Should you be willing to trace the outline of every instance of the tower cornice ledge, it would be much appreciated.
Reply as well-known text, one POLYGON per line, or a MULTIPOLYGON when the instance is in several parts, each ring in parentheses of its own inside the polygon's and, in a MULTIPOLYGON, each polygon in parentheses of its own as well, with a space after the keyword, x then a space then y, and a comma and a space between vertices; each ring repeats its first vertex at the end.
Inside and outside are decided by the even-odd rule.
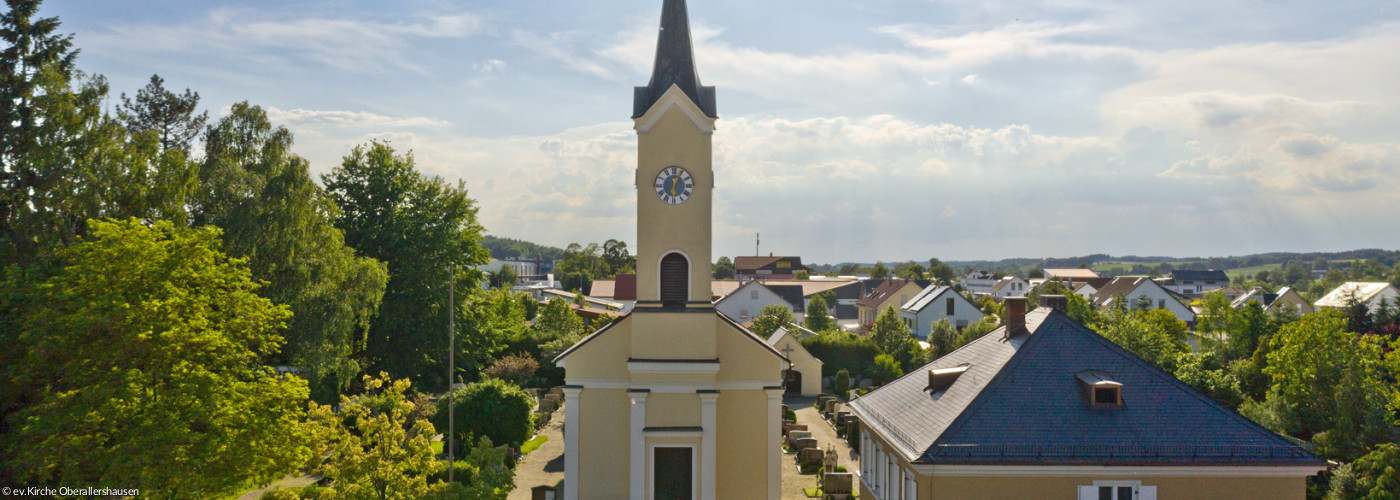
POLYGON ((671 109, 679 110, 702 134, 713 134, 715 127, 716 118, 709 117, 678 86, 673 84, 643 115, 634 119, 634 128, 638 134, 648 134, 671 109))

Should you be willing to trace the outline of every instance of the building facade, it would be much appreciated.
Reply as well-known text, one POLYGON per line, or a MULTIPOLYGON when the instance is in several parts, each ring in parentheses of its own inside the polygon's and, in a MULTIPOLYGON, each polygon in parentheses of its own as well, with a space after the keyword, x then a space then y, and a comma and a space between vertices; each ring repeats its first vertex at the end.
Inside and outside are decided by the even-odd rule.
POLYGON ((711 140, 716 118, 713 87, 702 87, 694 67, 685 1, 664 1, 654 71, 649 85, 635 89, 633 118, 638 135, 637 202, 638 238, 635 306, 631 312, 557 356, 555 363, 565 369, 565 500, 680 500, 728 498, 779 499, 782 381, 790 362, 767 342, 715 310, 711 302, 711 223, 713 180, 711 140))

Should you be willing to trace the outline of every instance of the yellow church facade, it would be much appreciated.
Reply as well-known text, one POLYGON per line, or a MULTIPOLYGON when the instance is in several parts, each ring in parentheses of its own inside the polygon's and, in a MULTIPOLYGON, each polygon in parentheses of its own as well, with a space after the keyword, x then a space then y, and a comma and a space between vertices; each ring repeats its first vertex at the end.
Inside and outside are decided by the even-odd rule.
POLYGON ((636 88, 633 117, 638 138, 637 197, 637 304, 632 312, 579 342, 554 361, 565 370, 565 475, 563 496, 566 500, 597 499, 674 500, 746 498, 778 500, 781 482, 781 400, 787 359, 765 341, 714 309, 710 299, 712 194, 714 185, 711 144, 716 118, 713 88, 701 86, 695 71, 684 0, 665 1, 655 67, 650 85, 636 88))

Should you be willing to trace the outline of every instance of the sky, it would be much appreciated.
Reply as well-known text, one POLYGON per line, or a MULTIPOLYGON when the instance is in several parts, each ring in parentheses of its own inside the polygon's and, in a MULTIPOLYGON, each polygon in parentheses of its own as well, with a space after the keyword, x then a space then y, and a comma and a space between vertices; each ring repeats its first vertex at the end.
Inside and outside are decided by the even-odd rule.
MULTIPOLYGON (((719 119, 714 137, 714 255, 753 255, 758 234, 761 254, 801 255, 807 263, 1064 257, 1094 253, 1204 257, 1271 252, 1400 247, 1400 1, 1065 0, 860 0, 690 0, 689 11, 700 79, 716 87, 719 119)), ((39 13, 59 18, 80 49, 79 69, 107 77, 112 87, 111 108, 158 73, 171 90, 193 89, 214 118, 243 100, 260 106, 296 136, 294 151, 309 160, 315 173, 330 172, 354 146, 378 139, 413 157, 420 171, 463 183, 480 208, 479 221, 494 235, 557 246, 620 239, 635 248, 635 135, 631 124, 632 87, 648 83, 662 0, 518 1, 350 1, 49 0, 39 13)))

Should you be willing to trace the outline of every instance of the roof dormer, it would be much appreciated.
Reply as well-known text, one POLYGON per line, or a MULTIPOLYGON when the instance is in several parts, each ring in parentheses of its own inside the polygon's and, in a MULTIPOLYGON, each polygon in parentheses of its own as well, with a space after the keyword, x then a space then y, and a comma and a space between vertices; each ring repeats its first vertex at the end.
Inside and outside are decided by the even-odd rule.
POLYGON ((968 370, 970 364, 964 363, 953 367, 932 369, 928 370, 929 380, 929 386, 925 389, 932 393, 936 393, 945 391, 964 373, 968 370))
POLYGON ((1114 380, 1111 373, 1094 370, 1087 370, 1075 374, 1076 379, 1080 386, 1082 395, 1089 406, 1093 408, 1104 409, 1117 409, 1124 407, 1122 392, 1123 384, 1114 380))

